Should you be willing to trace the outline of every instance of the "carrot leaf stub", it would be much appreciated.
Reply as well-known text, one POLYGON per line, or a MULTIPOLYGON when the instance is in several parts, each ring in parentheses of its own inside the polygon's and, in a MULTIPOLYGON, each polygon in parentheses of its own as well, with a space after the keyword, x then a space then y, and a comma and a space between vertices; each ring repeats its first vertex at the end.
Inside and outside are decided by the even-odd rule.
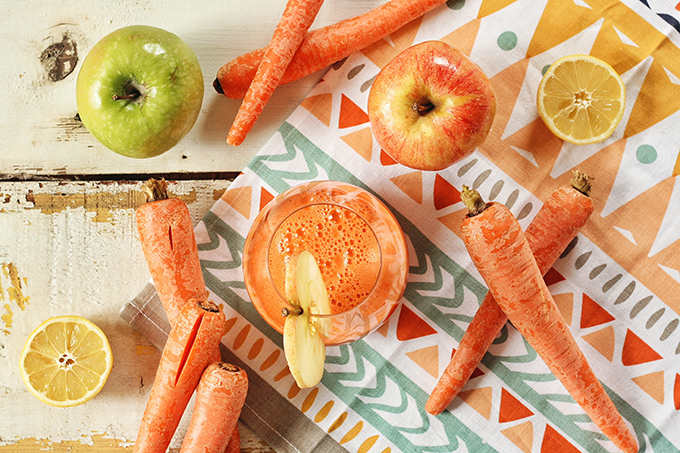
POLYGON ((476 216, 480 214, 487 208, 487 204, 480 195, 478 191, 471 189, 467 186, 463 186, 463 190, 461 192, 461 198, 463 202, 468 209, 468 217, 476 216))

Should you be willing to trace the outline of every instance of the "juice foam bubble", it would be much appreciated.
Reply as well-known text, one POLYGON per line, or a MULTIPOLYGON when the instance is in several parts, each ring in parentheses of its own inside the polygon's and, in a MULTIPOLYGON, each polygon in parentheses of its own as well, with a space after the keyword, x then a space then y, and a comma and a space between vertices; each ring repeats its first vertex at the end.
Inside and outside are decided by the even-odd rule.
POLYGON ((376 237, 367 223, 351 210, 336 205, 324 204, 316 204, 296 211, 286 218, 274 234, 269 251, 269 265, 273 281, 281 294, 286 294, 285 285, 286 269, 296 265, 296 257, 304 250, 310 251, 316 259, 324 279, 331 304, 332 312, 336 313, 350 309, 366 298, 374 288, 380 269, 380 248, 376 237))

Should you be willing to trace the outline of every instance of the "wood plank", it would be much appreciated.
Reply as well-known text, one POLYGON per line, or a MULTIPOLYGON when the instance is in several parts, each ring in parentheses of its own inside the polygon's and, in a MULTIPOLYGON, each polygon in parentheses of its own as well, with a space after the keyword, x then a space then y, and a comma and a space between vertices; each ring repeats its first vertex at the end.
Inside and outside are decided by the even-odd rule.
MULTIPOLYGON (((13 63, 0 66, 0 88, 5 95, 0 107, 0 135, 4 138, 3 151, 0 155, 0 179, 19 175, 106 174, 241 171, 323 75, 318 73, 278 89, 245 142, 239 148, 226 145, 227 132, 240 104, 240 100, 230 100, 214 91, 212 84, 218 69, 234 57, 267 44, 285 6, 286 0, 234 0, 218 2, 202 0, 188 2, 177 0, 153 0, 141 2, 85 2, 70 0, 58 2, 25 1, 5 3, 0 42, 6 60, 13 63), (180 36, 195 51, 203 70, 206 89, 201 113, 192 131, 179 145, 161 156, 150 159, 132 159, 117 155, 100 145, 76 119, 75 86, 80 65, 90 49, 105 35, 121 27, 134 24, 146 24, 163 28, 180 36), (72 71, 52 80, 54 72, 44 65, 40 57, 46 49, 65 40, 75 48, 78 56, 72 71)), ((313 28, 322 26, 363 13, 387 0, 328 2, 322 7, 313 28)))
MULTIPOLYGON (((134 216, 136 207, 144 202, 140 182, 116 181, 48 182, 0 182, 0 263, 3 271, 0 275, 0 407, 5 408, 0 413, 0 452, 56 451, 111 452, 127 451, 135 438, 161 353, 122 320, 118 313, 125 303, 137 294, 151 278, 137 237, 134 216), (80 314, 98 324, 108 337, 114 354, 114 367, 105 387, 97 396, 83 405, 70 408, 55 408, 42 403, 30 394, 24 385, 17 365, 25 340, 34 328, 49 317, 64 314, 80 314)), ((186 200, 195 225, 229 186, 229 181, 169 181, 170 194, 186 200)), ((242 445, 251 445, 254 453, 268 452, 268 447, 244 426, 242 445)), ((189 424, 185 415, 172 448, 179 448, 182 433, 189 424)))

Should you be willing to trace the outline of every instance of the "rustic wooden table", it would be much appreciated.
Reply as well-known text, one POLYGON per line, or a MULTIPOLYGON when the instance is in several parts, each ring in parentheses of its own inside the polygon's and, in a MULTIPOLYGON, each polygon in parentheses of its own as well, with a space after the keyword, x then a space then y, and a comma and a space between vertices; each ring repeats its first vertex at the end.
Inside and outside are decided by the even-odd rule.
MULTIPOLYGON (((0 106, 0 133, 4 141, 0 158, 0 260, 2 267, 0 281, 0 452, 59 451, 115 452, 131 450, 161 352, 119 318, 119 309, 151 279, 137 238, 134 217, 135 208, 142 202, 141 183, 149 177, 166 177, 171 193, 187 201, 195 225, 313 86, 323 74, 315 74, 278 89, 247 140, 239 148, 225 145, 226 134, 240 104, 213 91, 212 82, 219 67, 237 55, 266 45, 287 1, 283 0, 231 0, 227 2, 163 0, 82 2, 73 0, 50 2, 0 0, 5 24, 0 31, 0 48, 5 64, 0 66, 0 84, 5 95, 0 106), (134 24, 148 24, 169 30, 183 38, 196 53, 203 70, 206 87, 202 111, 192 131, 178 146, 157 158, 139 160, 122 157, 99 145, 77 119, 75 87, 80 63, 98 40, 117 28, 134 24), (98 396, 82 406, 63 409, 46 406, 31 395, 22 382, 17 363, 26 337, 43 319, 62 314, 78 314, 93 320, 104 330, 112 345, 115 364, 106 386, 98 396)), ((316 20, 314 28, 366 12, 386 0, 339 0, 326 2, 316 20)), ((241 422, 242 451, 265 452, 273 451, 241 422)), ((178 448, 184 420, 172 449, 178 448)))

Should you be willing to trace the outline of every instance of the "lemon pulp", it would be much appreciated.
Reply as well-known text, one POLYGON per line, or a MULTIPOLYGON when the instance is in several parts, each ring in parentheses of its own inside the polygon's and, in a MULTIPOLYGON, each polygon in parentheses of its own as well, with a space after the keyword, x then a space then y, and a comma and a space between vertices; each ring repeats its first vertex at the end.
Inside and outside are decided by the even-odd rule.
POLYGON ((110 373, 113 363, 113 357, 108 340, 100 328, 87 319, 77 316, 59 316, 48 319, 36 328, 29 336, 25 344, 20 360, 20 368, 23 380, 30 391, 40 400, 50 405, 63 407, 79 405, 93 398, 103 387, 110 373))
POLYGON ((539 85, 537 97, 538 113, 548 128, 557 136, 568 142, 576 144, 588 144, 600 142, 611 136, 623 116, 625 105, 625 86, 619 75, 609 64, 598 58, 587 55, 573 55, 558 59, 545 73, 539 85))

